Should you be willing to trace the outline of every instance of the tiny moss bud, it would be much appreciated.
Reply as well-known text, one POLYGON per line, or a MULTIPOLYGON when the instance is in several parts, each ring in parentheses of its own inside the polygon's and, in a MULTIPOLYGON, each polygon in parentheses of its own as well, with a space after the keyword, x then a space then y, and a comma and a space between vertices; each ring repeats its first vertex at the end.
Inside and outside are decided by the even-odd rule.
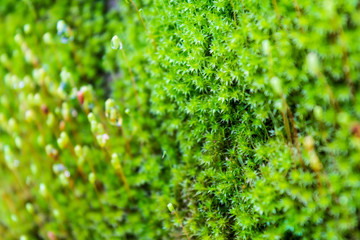
POLYGON ((54 210, 53 208, 53 214, 55 218, 59 218, 60 216, 60 211, 59 210, 55 208, 54 210))
POLYGON ((172 203, 169 203, 167 206, 169 211, 172 213, 176 212, 175 211, 175 210, 172 203))
POLYGON ((40 105, 42 103, 42 99, 39 93, 36 93, 34 96, 34 102, 36 105, 40 105))
POLYGON ((91 184, 95 184, 96 177, 94 173, 92 172, 91 172, 88 177, 88 179, 91 184))
POLYGON ((270 82, 273 89, 278 95, 281 95, 282 93, 282 85, 280 79, 278 77, 275 77, 271 78, 270 82))
POLYGON ((110 111, 110 115, 109 118, 111 122, 116 122, 118 115, 117 117, 117 113, 116 109, 112 108, 110 111))
POLYGON ((47 146, 46 144, 45 150, 47 155, 50 155, 53 147, 51 146, 53 145, 48 144, 47 146))
POLYGON ((59 178, 61 183, 63 186, 67 186, 69 183, 68 179, 64 172, 63 172, 59 174, 59 178))
POLYGON ((59 144, 60 149, 63 149, 65 144, 63 140, 64 139, 58 138, 57 141, 58 146, 59 144))
POLYGON ((114 107, 115 107, 115 103, 113 99, 107 99, 105 103, 105 110, 107 111, 114 107))
POLYGON ((91 85, 87 86, 82 86, 79 91, 80 92, 82 92, 83 93, 84 101, 91 102, 93 98, 92 87, 91 85))
POLYGON ((35 114, 33 110, 27 110, 25 113, 25 119, 27 122, 31 122, 32 121, 35 119, 35 114))
POLYGON ((60 131, 64 131, 66 126, 66 122, 63 120, 61 121, 60 121, 59 125, 59 129, 60 131))
POLYGON ((84 163, 85 162, 85 158, 86 157, 82 156, 78 158, 76 164, 77 162, 77 166, 81 167, 84 163))
POLYGON ((15 214, 11 214, 11 219, 13 222, 17 222, 18 220, 17 216, 15 214))
POLYGON ((118 159, 118 155, 115 153, 112 154, 112 159, 118 159))
POLYGON ((58 139, 57 140, 58 146, 59 144, 60 149, 64 149, 69 143, 69 141, 70 141, 68 136, 66 132, 61 132, 61 133, 58 139))
POLYGON ((43 183, 42 182, 39 186, 39 193, 44 197, 46 197, 48 193, 47 190, 46 185, 43 183))
POLYGON ((115 50, 121 50, 122 48, 122 44, 118 36, 116 35, 115 34, 111 40, 111 48, 115 50))
POLYGON ((61 132, 60 137, 66 141, 68 143, 69 142, 69 138, 66 132, 61 132))
POLYGON ((31 169, 32 174, 35 174, 33 175, 37 174, 37 168, 36 164, 32 163, 30 166, 30 171, 31 169))
POLYGON ((267 56, 270 55, 270 44, 269 40, 265 40, 262 42, 262 46, 264 54, 265 55, 267 56))
POLYGON ((19 240, 28 240, 28 239, 26 235, 21 235, 19 240))
POLYGON ((9 100, 4 94, 3 96, 1 96, 0 101, 1 105, 4 105, 2 106, 7 108, 9 105, 9 100))
POLYGON ((308 54, 306 58, 306 62, 309 73, 313 75, 318 75, 320 71, 320 66, 318 58, 316 54, 312 52, 308 54))
POLYGON ((116 169, 119 169, 120 167, 120 161, 117 154, 115 153, 112 154, 111 162, 112 166, 116 169))
POLYGON ((310 165, 311 169, 315 171, 315 172, 319 172, 322 168, 322 165, 316 153, 314 152, 316 151, 312 151, 310 154, 310 165))
POLYGON ((45 149, 46 153, 48 156, 56 159, 58 155, 58 151, 50 144, 49 144, 47 145, 46 145, 45 149))
POLYGON ((31 25, 29 24, 25 24, 23 28, 25 33, 28 34, 31 32, 31 25))
MULTIPOLYGON (((98 134, 104 134, 105 131, 103 125, 101 123, 97 123, 97 125, 96 129, 98 134)), ((107 138, 109 137, 108 135, 107 138)), ((106 137, 105 135, 104 137, 106 137)))
POLYGON ((340 112, 337 116, 337 120, 339 124, 346 125, 350 124, 350 116, 345 112, 340 112))
POLYGON ((91 131, 94 135, 97 131, 97 127, 98 125, 96 121, 95 120, 91 120, 90 123, 91 129, 91 131))
POLYGON ((44 137, 42 135, 38 135, 37 138, 37 144, 40 146, 44 146, 45 140, 44 142, 44 137))
POLYGON ((121 126, 122 122, 122 119, 115 103, 114 100, 110 99, 108 99, 105 104, 105 114, 108 119, 112 125, 114 125, 121 126))
POLYGON ((22 141, 20 137, 18 136, 16 136, 15 139, 15 144, 17 147, 17 148, 21 149, 22 147, 22 141))
POLYGON ((34 209, 32 204, 30 203, 26 203, 26 205, 25 206, 27 211, 31 214, 35 213, 34 212, 34 209))
POLYGON ((92 112, 87 115, 89 116, 87 116, 89 121, 92 122, 90 121, 95 121, 96 120, 95 116, 92 112))
POLYGON ((56 107, 54 111, 55 115, 60 115, 61 113, 61 108, 60 107, 56 107))
POLYGON ((70 108, 68 103, 64 102, 62 105, 61 112, 63 118, 67 121, 69 121, 70 117, 70 108))
POLYGON ((101 147, 105 147, 106 143, 109 139, 109 138, 108 134, 104 133, 106 134, 98 135, 96 137, 97 141, 100 146, 101 147))
POLYGON ((76 145, 74 148, 75 155, 79 158, 80 157, 83 155, 82 147, 80 145, 76 145))
POLYGON ((8 126, 10 131, 17 132, 18 128, 18 124, 16 122, 14 118, 10 118, 8 121, 8 126))
POLYGON ((67 84, 71 81, 72 77, 70 72, 65 68, 63 68, 60 73, 61 82, 62 82, 63 84, 62 88, 67 91, 69 87, 69 85, 64 85, 67 84))
POLYGON ((308 150, 312 150, 314 147, 314 138, 313 140, 312 136, 306 136, 304 139, 304 143, 303 141, 304 147, 308 150))
POLYGON ((52 127, 54 126, 55 122, 55 115, 54 117, 53 113, 49 113, 47 116, 46 122, 47 126, 51 128, 52 127))
POLYGON ((22 35, 20 34, 16 34, 14 38, 15 42, 20 45, 22 44, 24 40, 23 39, 22 35))
POLYGON ((0 61, 3 65, 7 65, 9 63, 9 59, 7 55, 4 53, 0 56, 0 61))
POLYGON ((321 121, 323 118, 323 111, 321 107, 319 106, 315 106, 313 110, 314 116, 316 120, 321 121))

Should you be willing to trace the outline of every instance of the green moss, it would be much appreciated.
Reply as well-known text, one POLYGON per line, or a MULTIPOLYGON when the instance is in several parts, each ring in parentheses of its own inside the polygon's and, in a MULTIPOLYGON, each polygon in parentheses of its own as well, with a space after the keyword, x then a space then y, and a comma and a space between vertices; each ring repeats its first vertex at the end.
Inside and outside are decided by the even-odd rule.
POLYGON ((359 105, 360 59, 360 14, 358 1, 309 0, 255 1, 93 1, 18 1, 4 0, 0 7, 0 53, 1 57, 0 74, 0 179, 2 183, 0 209, 0 234, 5 239, 252 239, 359 239, 360 155, 360 109, 359 105), (114 43, 123 47, 111 48, 114 43))

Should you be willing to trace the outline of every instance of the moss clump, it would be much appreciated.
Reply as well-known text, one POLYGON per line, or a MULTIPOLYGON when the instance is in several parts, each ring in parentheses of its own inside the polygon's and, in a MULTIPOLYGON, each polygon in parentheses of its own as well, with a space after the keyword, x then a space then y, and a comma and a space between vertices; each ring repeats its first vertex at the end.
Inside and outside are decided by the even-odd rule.
POLYGON ((55 1, 4 1, 0 7, 0 29, 4 37, 0 39, 1 66, 0 137, 1 200, 0 207, 0 234, 6 239, 119 239, 360 239, 359 225, 360 193, 360 121, 359 89, 360 73, 360 14, 358 1, 289 1, 176 1, 55 1))

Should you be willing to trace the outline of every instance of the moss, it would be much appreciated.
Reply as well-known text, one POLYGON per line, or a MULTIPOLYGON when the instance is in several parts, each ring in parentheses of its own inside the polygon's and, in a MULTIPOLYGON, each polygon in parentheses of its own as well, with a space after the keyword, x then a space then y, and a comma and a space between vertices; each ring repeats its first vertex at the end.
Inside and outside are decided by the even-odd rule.
POLYGON ((156 1, 15 1, 4 0, 0 8, 0 53, 1 57, 0 74, 0 165, 1 173, 0 234, 6 239, 249 239, 359 239, 359 149, 360 145, 359 100, 359 1, 306 0, 270 1, 156 1))

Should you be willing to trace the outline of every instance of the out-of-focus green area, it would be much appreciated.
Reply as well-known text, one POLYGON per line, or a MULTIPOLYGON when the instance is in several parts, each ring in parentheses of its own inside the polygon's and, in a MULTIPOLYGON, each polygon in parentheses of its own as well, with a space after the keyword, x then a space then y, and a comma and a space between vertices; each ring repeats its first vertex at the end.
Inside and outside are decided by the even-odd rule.
POLYGON ((139 1, 1 0, 0 10, 0 239, 313 239, 359 239, 360 183, 360 92, 360 5, 359 1, 312 0, 172 1, 139 1))

